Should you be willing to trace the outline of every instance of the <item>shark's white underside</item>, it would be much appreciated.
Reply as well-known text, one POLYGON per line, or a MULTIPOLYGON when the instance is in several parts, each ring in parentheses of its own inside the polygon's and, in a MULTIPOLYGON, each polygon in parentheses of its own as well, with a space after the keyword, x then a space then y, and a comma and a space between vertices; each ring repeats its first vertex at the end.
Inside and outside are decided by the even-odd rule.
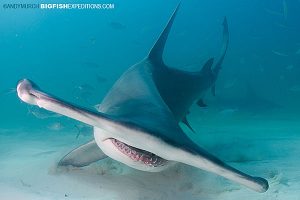
POLYGON ((97 144, 106 155, 127 165, 140 170, 147 171, 160 171, 164 169, 175 162, 181 162, 205 170, 212 172, 244 185, 256 191, 263 192, 267 190, 268 186, 267 182, 264 179, 247 175, 227 165, 210 155, 206 153, 203 155, 185 149, 167 142, 157 137, 138 127, 110 118, 103 114, 99 113, 95 113, 75 107, 65 102, 50 96, 33 88, 31 82, 27 80, 23 80, 18 83, 17 89, 18 95, 23 101, 60 114, 70 117, 88 124, 94 126, 95 128, 94 134, 97 144), (154 154, 168 161, 165 165, 154 167, 132 159, 119 150, 117 148, 110 139, 116 139, 128 145, 154 154))
POLYGON ((214 84, 215 78, 210 68, 211 62, 199 73, 188 73, 167 68, 162 61, 162 53, 165 42, 176 13, 176 9, 163 32, 146 59, 128 69, 119 79, 105 97, 100 105, 98 112, 91 111, 71 104, 40 91, 37 86, 27 79, 22 80, 18 83, 17 92, 20 99, 25 102, 69 117, 90 125, 94 127, 94 140, 74 150, 64 157, 60 163, 66 165, 83 166, 102 158, 108 156, 133 168, 145 171, 155 172, 163 170, 177 162, 184 163, 219 175, 246 186, 258 192, 265 192, 268 188, 268 183, 265 179, 248 175, 233 168, 218 159, 201 148, 188 138, 178 125, 179 122, 186 114, 192 102, 214 84), (182 83, 178 84, 179 79, 182 83))

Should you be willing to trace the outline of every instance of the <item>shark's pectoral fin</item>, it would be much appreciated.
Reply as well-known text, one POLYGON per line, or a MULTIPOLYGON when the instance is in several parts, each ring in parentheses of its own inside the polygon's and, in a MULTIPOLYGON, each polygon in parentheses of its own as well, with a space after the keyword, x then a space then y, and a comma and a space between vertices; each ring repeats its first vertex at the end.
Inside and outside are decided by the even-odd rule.
POLYGON ((199 99, 196 103, 199 107, 207 107, 207 106, 203 101, 203 99, 199 99))
POLYGON ((193 129, 188 121, 186 116, 182 119, 182 123, 183 123, 194 133, 195 133, 194 129, 193 129))
POLYGON ((88 165, 99 160, 103 159, 107 157, 101 150, 96 143, 95 140, 92 140, 85 144, 78 147, 70 152, 61 159, 58 164, 60 166, 66 166, 83 167, 88 165))

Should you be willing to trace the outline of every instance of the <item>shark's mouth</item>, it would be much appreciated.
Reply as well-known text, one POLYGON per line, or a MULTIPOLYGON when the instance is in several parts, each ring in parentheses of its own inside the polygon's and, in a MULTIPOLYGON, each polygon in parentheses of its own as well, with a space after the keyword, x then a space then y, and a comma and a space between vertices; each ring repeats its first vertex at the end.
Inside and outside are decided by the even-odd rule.
POLYGON ((118 140, 113 138, 110 138, 111 141, 115 146, 118 150, 133 160, 137 162, 141 162, 148 166, 155 167, 164 166, 168 161, 150 152, 140 149, 133 147, 118 140))

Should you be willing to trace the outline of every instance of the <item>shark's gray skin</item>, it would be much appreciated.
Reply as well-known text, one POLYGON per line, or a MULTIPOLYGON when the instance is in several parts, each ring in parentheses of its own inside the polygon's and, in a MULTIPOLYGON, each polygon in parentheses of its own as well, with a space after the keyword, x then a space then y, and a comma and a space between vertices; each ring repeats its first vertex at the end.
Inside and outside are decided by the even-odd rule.
POLYGON ((169 67, 164 64, 161 57, 156 63, 161 66, 154 69, 157 71, 154 75, 155 82, 158 86, 158 89, 163 99, 169 107, 170 109, 178 119, 176 120, 181 120, 189 129, 195 132, 192 127, 189 123, 187 117, 188 109, 195 100, 195 99, 199 99, 196 103, 199 107, 204 107, 208 106, 204 102, 204 97, 209 89, 215 97, 215 84, 225 56, 228 46, 229 39, 228 24, 225 16, 223 23, 223 39, 221 53, 220 57, 217 61, 215 65, 213 66, 214 59, 212 58, 207 61, 200 71, 196 72, 187 72, 172 68, 169 67), (166 76, 169 79, 165 79, 166 76), (178 105, 180 101, 181 105, 178 105), (172 97, 176 96, 176 98, 172 97))
POLYGON ((205 71, 206 89, 203 90, 202 94, 197 102, 197 105, 201 107, 206 107, 207 105, 205 104, 203 99, 206 92, 210 89, 212 93, 213 96, 215 96, 215 86, 218 75, 221 69, 222 64, 228 48, 229 38, 228 25, 226 17, 225 16, 223 23, 223 40, 220 58, 219 58, 214 67, 210 68, 207 68, 205 71))
POLYGON ((207 62, 200 72, 190 73, 170 68, 163 63, 162 56, 167 37, 178 9, 177 7, 164 30, 146 58, 129 68, 117 81, 105 97, 99 107, 98 112, 94 112, 71 104, 40 91, 37 86, 27 79, 21 80, 17 86, 17 92, 20 99, 26 102, 80 121, 94 127, 94 140, 72 151, 61 160, 59 165, 85 166, 104 157, 108 156, 133 168, 145 171, 155 172, 163 170, 177 162, 184 163, 219 175, 259 192, 265 192, 268 188, 268 183, 265 179, 258 177, 253 177, 237 170, 221 161, 197 145, 187 137, 178 124, 183 119, 192 103, 198 99, 209 87, 207 80, 207 70, 211 71, 212 59, 207 62))

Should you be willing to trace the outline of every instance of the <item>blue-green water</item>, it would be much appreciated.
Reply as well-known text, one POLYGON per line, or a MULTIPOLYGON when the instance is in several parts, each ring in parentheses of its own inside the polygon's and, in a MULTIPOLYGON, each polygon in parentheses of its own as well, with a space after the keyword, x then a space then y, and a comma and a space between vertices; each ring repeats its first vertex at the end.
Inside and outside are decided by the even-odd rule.
MULTIPOLYGON (((92 138, 92 130, 80 123, 73 120, 37 109, 21 102, 13 90, 20 79, 25 78, 31 79, 44 90, 67 101, 93 109, 95 105, 99 104, 112 85, 125 70, 145 57, 165 25, 170 15, 178 2, 173 0, 161 1, 123 1, 117 0, 102 3, 113 3, 116 8, 108 10, 51 10, 29 9, 4 9, 2 5, 6 3, 17 3, 13 0, 0 3, 0 56, 1 60, 0 87, 0 199, 184 199, 287 199, 299 199, 300 189, 299 155, 300 151, 299 105, 300 99, 300 2, 295 0, 214 1, 199 1, 191 0, 183 1, 169 36, 164 53, 164 61, 171 66, 192 71, 199 69, 209 57, 218 57, 222 41, 222 17, 227 16, 230 36, 229 47, 216 86, 216 98, 209 94, 205 97, 208 108, 203 109, 194 105, 188 118, 196 133, 192 133, 183 126, 188 135, 199 144, 223 160, 248 173, 266 178, 270 184, 269 192, 258 194, 221 178, 187 166, 179 165, 167 171, 155 175, 134 170, 109 159, 79 170, 59 171, 54 167, 61 157, 73 148, 92 138)), ((91 0, 75 2, 88 3, 100 3, 91 0)), ((70 0, 63 3, 75 3, 70 0)))

